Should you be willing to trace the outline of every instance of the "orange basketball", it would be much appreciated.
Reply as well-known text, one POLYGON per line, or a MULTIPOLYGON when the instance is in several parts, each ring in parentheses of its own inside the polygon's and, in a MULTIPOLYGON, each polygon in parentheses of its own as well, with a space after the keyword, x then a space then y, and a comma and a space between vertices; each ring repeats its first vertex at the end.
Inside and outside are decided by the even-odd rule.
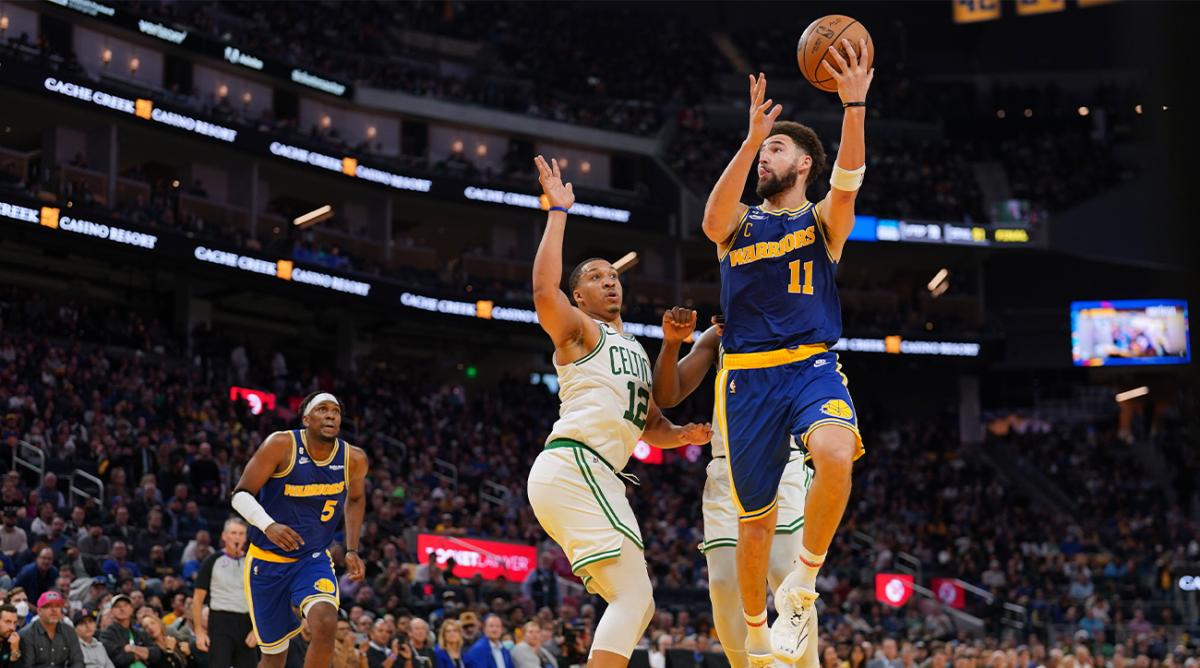
POLYGON ((859 48, 859 39, 865 39, 867 46, 866 63, 868 67, 873 63, 874 49, 872 40, 867 30, 861 23, 850 17, 842 15, 827 15, 811 23, 804 31, 799 41, 797 55, 798 64, 803 76, 815 87, 826 92, 837 92, 837 82, 821 63, 828 58, 834 69, 840 69, 837 61, 827 50, 831 44, 835 45, 844 58, 848 58, 842 40, 848 40, 857 52, 859 48))

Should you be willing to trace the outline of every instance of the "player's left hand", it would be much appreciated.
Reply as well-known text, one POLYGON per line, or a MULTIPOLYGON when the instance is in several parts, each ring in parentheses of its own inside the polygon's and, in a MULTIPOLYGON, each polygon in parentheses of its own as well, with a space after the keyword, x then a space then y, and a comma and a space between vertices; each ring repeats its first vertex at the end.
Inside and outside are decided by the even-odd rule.
POLYGON ((874 74, 874 67, 867 68, 866 63, 867 46, 865 40, 860 39, 858 45, 853 45, 846 39, 842 39, 842 46, 846 53, 847 57, 831 44, 829 48, 829 52, 838 65, 837 69, 831 65, 828 58, 822 61, 822 65, 837 82, 838 93, 842 103, 865 101, 868 90, 874 74))
POLYGON ((347 569, 347 573, 352 581, 362 581, 365 576, 365 567, 361 558, 357 552, 347 552, 345 555, 345 564, 347 569))
POLYGON ((685 342, 693 332, 697 321, 697 312, 683 307, 674 307, 664 312, 662 323, 664 341, 677 342, 685 342))
POLYGON ((711 424, 705 423, 690 423, 681 427, 679 434, 681 445, 701 445, 711 442, 712 430, 711 424))
POLYGON ((258 644, 258 640, 253 630, 248 633, 244 641, 245 645, 249 648, 254 649, 258 644))
POLYGON ((558 206, 569 209, 575 202, 572 184, 563 182, 560 168, 555 158, 548 165, 543 156, 539 155, 534 159, 539 175, 539 180, 550 207, 558 206))

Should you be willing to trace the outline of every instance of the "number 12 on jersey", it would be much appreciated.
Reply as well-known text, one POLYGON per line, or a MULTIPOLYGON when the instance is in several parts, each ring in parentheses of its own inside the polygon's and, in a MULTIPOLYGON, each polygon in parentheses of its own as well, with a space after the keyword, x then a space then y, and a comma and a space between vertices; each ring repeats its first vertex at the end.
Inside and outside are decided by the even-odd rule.
POLYGON ((800 273, 801 275, 801 260, 796 260, 789 263, 790 275, 790 281, 788 287, 788 292, 809 295, 813 294, 812 276, 813 274, 813 261, 803 261, 803 284, 801 284, 800 273))
POLYGON ((648 405, 650 394, 648 390, 644 388, 638 388, 634 381, 630 381, 626 384, 629 391, 629 407, 623 415, 624 419, 628 420, 640 429, 645 429, 646 418, 648 411, 648 405))

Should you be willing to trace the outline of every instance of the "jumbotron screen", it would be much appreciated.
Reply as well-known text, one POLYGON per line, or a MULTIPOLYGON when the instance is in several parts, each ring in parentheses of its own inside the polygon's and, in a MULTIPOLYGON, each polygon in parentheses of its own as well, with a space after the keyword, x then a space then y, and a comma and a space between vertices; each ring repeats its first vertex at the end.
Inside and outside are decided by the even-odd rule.
POLYGON ((1076 366, 1143 365, 1182 364, 1190 362, 1190 349, 1186 300, 1125 300, 1110 301, 1073 302, 1071 306, 1072 338, 1072 354, 1076 366))

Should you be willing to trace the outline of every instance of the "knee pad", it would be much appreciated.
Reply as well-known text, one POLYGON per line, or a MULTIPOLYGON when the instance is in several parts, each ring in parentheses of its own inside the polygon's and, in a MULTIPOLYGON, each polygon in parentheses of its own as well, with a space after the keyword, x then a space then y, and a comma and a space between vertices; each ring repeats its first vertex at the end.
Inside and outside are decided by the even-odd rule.
POLYGON ((591 651, 602 650, 629 658, 649 623, 655 609, 651 586, 643 552, 627 539, 623 542, 620 556, 588 568, 591 579, 589 586, 603 596, 608 603, 608 607, 597 624, 591 651))

